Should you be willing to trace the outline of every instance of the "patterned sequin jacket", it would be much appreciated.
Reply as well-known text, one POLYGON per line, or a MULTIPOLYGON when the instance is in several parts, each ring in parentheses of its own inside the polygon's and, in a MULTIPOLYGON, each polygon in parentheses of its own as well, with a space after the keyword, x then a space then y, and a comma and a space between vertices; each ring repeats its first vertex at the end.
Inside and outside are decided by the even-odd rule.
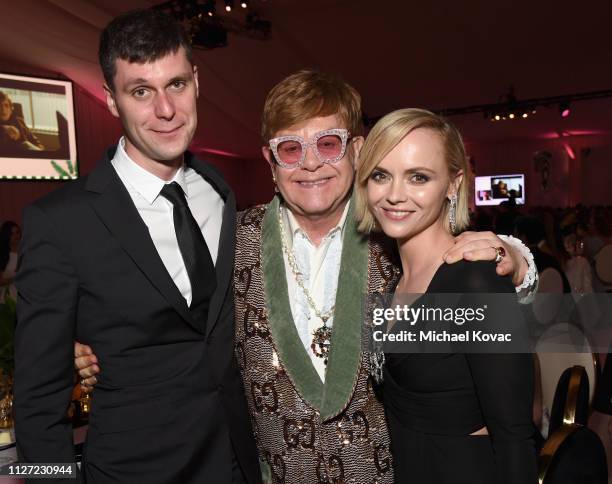
POLYGON ((383 408, 374 393, 368 353, 362 352, 361 337, 365 294, 386 293, 394 284, 399 274, 380 243, 357 233, 351 209, 345 230, 329 360, 325 382, 320 380, 299 337, 291 315, 278 223, 279 202, 276 198, 267 205, 252 208, 238 214, 235 271, 235 297, 236 315, 235 352, 242 375, 253 427, 257 440, 264 477, 276 484, 312 483, 347 484, 391 483, 393 479, 388 433, 383 408))

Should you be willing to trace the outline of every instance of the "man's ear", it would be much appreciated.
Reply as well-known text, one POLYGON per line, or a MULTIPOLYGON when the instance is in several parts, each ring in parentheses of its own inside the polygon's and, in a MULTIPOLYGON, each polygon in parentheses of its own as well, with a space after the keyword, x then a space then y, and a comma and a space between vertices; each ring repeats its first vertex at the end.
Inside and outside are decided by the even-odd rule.
POLYGON ((105 82, 103 86, 104 92, 105 90, 106 103, 108 108, 112 115, 118 118, 119 118, 119 113, 116 104, 114 96, 114 94, 105 82))
POLYGON ((269 146, 262 146, 261 150, 264 157, 270 166, 271 169, 274 174, 275 165, 276 166, 273 158, 273 154, 269 146))
POLYGON ((276 170, 277 166, 273 158, 273 154, 268 146, 263 146, 262 149, 262 153, 269 165, 271 170, 273 180, 275 185, 276 185, 276 170))
POLYGON ((463 170, 459 170, 454 176, 451 181, 447 192, 447 197, 450 198, 453 194, 458 195, 459 189, 460 186, 463 179, 463 170))
POLYGON ((200 97, 199 96, 199 87, 198 70, 196 65, 193 65, 193 73, 196 91, 196 98, 200 97))
POLYGON ((352 160, 354 169, 356 172, 358 165, 359 155, 364 143, 364 136, 357 136, 352 139, 349 149, 352 149, 352 160))

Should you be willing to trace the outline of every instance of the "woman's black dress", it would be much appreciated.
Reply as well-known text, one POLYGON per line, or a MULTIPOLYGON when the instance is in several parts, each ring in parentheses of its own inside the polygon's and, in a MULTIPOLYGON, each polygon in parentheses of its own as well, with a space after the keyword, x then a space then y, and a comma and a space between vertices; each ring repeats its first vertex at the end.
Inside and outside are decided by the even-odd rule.
MULTIPOLYGON (((536 482, 536 455, 533 438, 532 410, 533 398, 533 362, 531 354, 393 354, 385 354, 384 381, 382 385, 382 394, 389 425, 397 484, 532 484, 536 482), (489 435, 475 436, 469 435, 486 425, 489 435)), ((493 262, 462 262, 450 265, 444 264, 439 268, 428 287, 427 294, 447 293, 515 293, 510 278, 497 276, 493 262)), ((508 305, 504 304, 498 311, 504 311, 503 318, 509 318, 508 305)), ((518 302, 510 308, 520 318, 518 302)), ((494 318, 496 308, 489 308, 494 318)))

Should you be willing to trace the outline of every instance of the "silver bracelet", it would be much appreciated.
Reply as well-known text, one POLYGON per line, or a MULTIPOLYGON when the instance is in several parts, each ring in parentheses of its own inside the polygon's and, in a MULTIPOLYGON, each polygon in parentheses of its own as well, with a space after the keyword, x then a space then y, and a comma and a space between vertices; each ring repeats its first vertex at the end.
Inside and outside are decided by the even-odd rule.
POLYGON ((506 235, 498 235, 499 238, 506 243, 517 249, 522 256, 528 261, 528 270, 521 284, 521 285, 515 287, 516 292, 519 293, 525 289, 529 289, 529 292, 534 292, 538 278, 538 272, 534 260, 533 255, 528 247, 520 240, 512 236, 506 235))

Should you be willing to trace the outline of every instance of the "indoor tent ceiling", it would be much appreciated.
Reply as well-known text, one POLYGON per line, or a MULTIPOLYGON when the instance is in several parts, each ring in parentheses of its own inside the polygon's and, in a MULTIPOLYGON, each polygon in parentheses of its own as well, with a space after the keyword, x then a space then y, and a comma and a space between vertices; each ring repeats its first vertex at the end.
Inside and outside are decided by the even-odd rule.
MULTIPOLYGON (((306 66, 340 74, 361 92, 368 116, 378 116, 396 108, 414 106, 436 109, 492 103, 513 83, 518 99, 553 96, 612 88, 611 38, 609 32, 612 4, 609 0, 576 2, 562 1, 505 1, 429 2, 370 0, 251 0, 251 7, 272 23, 272 39, 263 41, 230 34, 228 47, 195 53, 200 74, 199 125, 195 147, 248 158, 259 157, 259 119, 266 92, 284 76, 306 66)), ((100 31, 112 17, 131 8, 148 7, 160 2, 141 0, 4 0, 0 36, 0 58, 6 66, 13 62, 53 72, 68 78, 98 98, 103 99, 101 75, 97 63, 97 47, 100 31)), ((539 110, 536 116, 526 120, 492 123, 477 113, 454 118, 469 141, 548 137, 561 133, 610 133, 612 129, 612 99, 574 103, 570 118, 560 119, 557 106, 539 110)), ((217 13, 223 16, 222 1, 218 1, 217 13)), ((238 4, 234 16, 244 15, 238 4)))

